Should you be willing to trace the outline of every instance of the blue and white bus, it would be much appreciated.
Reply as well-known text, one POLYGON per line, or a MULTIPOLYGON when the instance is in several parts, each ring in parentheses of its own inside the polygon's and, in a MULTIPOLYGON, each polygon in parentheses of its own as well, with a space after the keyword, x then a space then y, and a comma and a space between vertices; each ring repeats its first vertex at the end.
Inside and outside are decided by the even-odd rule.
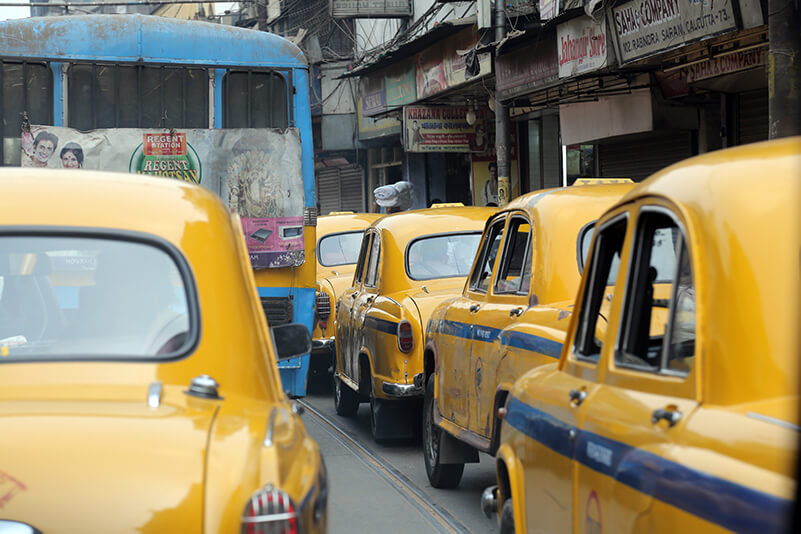
MULTIPOLYGON (((215 191, 242 217, 257 286, 269 324, 302 323, 312 330, 315 304, 315 266, 314 255, 316 214, 311 121, 308 84, 309 70, 300 48, 275 34, 210 23, 131 14, 42 17, 0 22, 0 114, 3 118, 0 157, 4 165, 62 166, 68 165, 114 170, 123 165, 128 172, 145 172, 161 169, 168 176, 194 180, 215 191), (203 144, 211 159, 250 148, 249 142, 267 153, 266 164, 244 169, 257 176, 254 183, 226 183, 217 163, 203 164, 198 145, 203 144), (293 217, 282 217, 272 196, 276 189, 294 203, 293 217), (284 168, 283 162, 290 145, 298 152, 296 169, 284 168), (129 149, 120 145, 125 136, 138 140, 138 146, 130 148, 130 161, 119 155, 129 149), (50 129, 56 138, 52 149, 36 132, 50 129), (31 146, 44 145, 54 156, 45 162, 31 146), (249 214, 241 211, 246 203, 275 212, 249 214), (272 253, 262 256, 253 252, 270 245, 272 253), (193 167, 193 171, 181 174, 169 170, 193 167), (234 146, 230 138, 236 130, 239 140, 234 146), (271 146, 271 139, 281 140, 281 146, 271 146), (91 154, 106 154, 91 161, 91 154), (20 134, 30 124, 34 130, 20 134), (281 180, 280 187, 269 181, 281 180), (198 177, 202 165, 203 180, 198 177), (186 162, 171 163, 176 158, 186 162)), ((309 356, 279 363, 284 387, 291 396, 305 396, 309 356)))

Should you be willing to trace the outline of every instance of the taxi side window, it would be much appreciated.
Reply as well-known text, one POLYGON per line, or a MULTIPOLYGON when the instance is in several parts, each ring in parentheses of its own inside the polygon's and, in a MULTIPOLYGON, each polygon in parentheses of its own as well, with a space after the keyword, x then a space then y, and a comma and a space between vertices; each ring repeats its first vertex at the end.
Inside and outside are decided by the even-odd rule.
POLYGON ((372 239, 370 255, 365 281, 365 285, 376 288, 378 280, 378 269, 380 258, 380 235, 374 234, 372 239))
POLYGON ((615 365, 653 372, 665 372, 671 374, 687 374, 691 367, 695 341, 695 297, 689 255, 681 229, 670 215, 661 211, 645 211, 640 215, 634 239, 633 262, 627 285, 620 339, 615 355, 615 365))
POLYGON ((524 217, 512 217, 506 233, 506 240, 499 270, 499 274, 496 278, 495 293, 520 293, 527 294, 529 289, 531 270, 531 260, 530 256, 531 244, 531 225, 524 217))
POLYGON ((492 223, 486 234, 486 238, 482 245, 479 258, 476 264, 470 280, 470 290, 480 292, 487 292, 492 276, 492 271, 499 248, 506 218, 502 218, 492 223))
POLYGON ((357 268, 355 272, 354 285, 357 285, 361 283, 364 277, 365 267, 369 255, 370 245, 373 234, 365 232, 362 242, 357 268))
POLYGON ((579 358, 594 362, 598 361, 608 325, 609 312, 614 295, 615 285, 627 224, 627 218, 620 218, 607 224, 598 232, 589 269, 587 282, 585 286, 579 325, 576 336, 574 350, 579 358))

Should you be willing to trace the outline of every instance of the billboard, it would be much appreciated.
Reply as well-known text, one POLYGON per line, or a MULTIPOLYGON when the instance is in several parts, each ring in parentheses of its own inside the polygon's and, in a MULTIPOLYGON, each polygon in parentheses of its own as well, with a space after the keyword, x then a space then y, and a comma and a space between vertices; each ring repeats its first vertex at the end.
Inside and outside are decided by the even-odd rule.
POLYGON ((490 144, 489 132, 486 123, 485 109, 481 108, 472 110, 476 115, 476 120, 473 125, 468 124, 466 117, 470 108, 466 106, 405 106, 404 111, 404 148, 408 152, 484 152, 490 144))
POLYGON ((218 195, 229 208, 240 216, 252 265, 256 268, 271 268, 297 266, 304 262, 303 220, 304 188, 302 183, 300 136, 297 129, 278 130, 264 129, 102 129, 84 132, 68 128, 47 126, 31 126, 30 131, 22 134, 21 166, 74 169, 80 168, 122 172, 174 179, 201 185, 218 195))
POLYGON ((331 0, 331 13, 334 18, 377 18, 412 17, 412 0, 331 0))

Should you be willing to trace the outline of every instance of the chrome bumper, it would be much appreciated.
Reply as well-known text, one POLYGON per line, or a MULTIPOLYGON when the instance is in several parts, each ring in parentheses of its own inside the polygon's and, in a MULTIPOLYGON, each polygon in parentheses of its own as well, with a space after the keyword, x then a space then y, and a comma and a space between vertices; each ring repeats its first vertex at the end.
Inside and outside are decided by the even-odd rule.
POLYGON ((486 517, 491 519, 497 512, 497 495, 498 485, 487 487, 482 493, 481 498, 481 507, 482 511, 486 517))
POLYGON ((312 342, 312 352, 327 351, 333 351, 335 342, 335 338, 333 336, 326 339, 314 339, 312 342))
POLYGON ((382 385, 382 392, 387 395, 393 397, 405 398, 410 397, 419 397, 423 395, 423 389, 415 384, 401 384, 384 382, 382 385))

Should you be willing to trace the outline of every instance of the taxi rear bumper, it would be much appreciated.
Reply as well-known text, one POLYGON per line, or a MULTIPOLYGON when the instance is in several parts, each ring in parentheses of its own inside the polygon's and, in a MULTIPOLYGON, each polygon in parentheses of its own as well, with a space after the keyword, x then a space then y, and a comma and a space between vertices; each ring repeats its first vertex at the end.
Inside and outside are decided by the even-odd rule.
POLYGON ((386 396, 401 398, 418 397, 422 397, 424 392, 422 387, 416 384, 403 384, 387 382, 382 382, 382 391, 386 396))

